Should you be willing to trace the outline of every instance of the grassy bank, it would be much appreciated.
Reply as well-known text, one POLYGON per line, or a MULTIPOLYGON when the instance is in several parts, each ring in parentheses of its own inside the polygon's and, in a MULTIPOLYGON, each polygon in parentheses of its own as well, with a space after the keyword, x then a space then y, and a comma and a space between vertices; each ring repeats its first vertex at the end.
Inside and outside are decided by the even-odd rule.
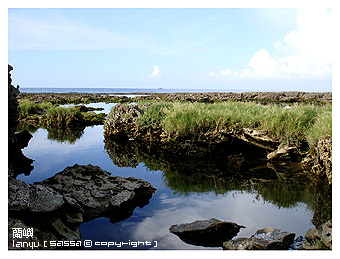
POLYGON ((80 108, 74 107, 69 107, 67 108, 54 105, 50 102, 42 102, 38 104, 35 103, 26 99, 19 100, 19 119, 26 122, 26 124, 34 123, 52 127, 64 127, 80 125, 87 125, 102 124, 105 118, 105 114, 103 113, 97 114, 93 112, 82 112, 80 108))
POLYGON ((289 107, 273 104, 265 106, 250 102, 241 102, 228 101, 217 103, 181 102, 165 102, 155 103, 149 106, 144 114, 138 119, 137 124, 140 127, 162 127, 169 137, 175 137, 198 136, 206 132, 218 132, 224 130, 239 132, 244 128, 248 128, 257 129, 265 131, 267 135, 280 142, 300 146, 304 143, 308 143, 310 147, 314 146, 317 141, 320 137, 332 136, 332 108, 331 104, 323 105, 293 104, 289 107))

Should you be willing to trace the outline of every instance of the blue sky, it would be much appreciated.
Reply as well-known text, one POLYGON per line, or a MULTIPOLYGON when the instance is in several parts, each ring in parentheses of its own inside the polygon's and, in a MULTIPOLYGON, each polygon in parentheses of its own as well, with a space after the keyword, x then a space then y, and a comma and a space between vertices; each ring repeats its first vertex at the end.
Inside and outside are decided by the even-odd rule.
POLYGON ((295 9, 201 8, 197 9, 163 8, 130 8, 41 9, 30 9, 9 8, 8 13, 8 63, 14 67, 12 74, 15 83, 23 87, 108 87, 155 88, 216 89, 258 91, 332 91, 333 20, 331 9, 295 9))

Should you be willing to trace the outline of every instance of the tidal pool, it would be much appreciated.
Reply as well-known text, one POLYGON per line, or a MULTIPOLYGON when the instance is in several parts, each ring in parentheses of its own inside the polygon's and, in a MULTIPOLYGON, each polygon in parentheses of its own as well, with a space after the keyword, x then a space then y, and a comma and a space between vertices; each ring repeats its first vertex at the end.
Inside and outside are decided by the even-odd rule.
MULTIPOLYGON (((296 237, 304 235, 309 228, 315 228, 312 222, 316 221, 318 204, 316 200, 320 201, 322 194, 304 182, 288 182, 284 180, 272 181, 272 172, 268 173, 265 165, 256 166, 256 176, 265 172, 267 176, 255 185, 244 185, 245 182, 254 181, 253 174, 240 180, 236 178, 244 173, 231 171, 235 167, 228 167, 232 161, 236 161, 237 156, 231 155, 224 160, 220 158, 212 158, 208 161, 171 160, 171 156, 162 156, 154 152, 148 153, 134 145, 117 146, 104 140, 103 133, 103 126, 94 126, 78 130, 75 135, 71 133, 58 137, 41 128, 34 132, 28 146, 22 152, 29 158, 34 159, 33 168, 29 176, 19 175, 18 179, 31 183, 44 180, 63 170, 67 166, 71 166, 77 163, 83 165, 90 164, 98 166, 114 175, 126 177, 136 177, 150 182, 157 190, 148 204, 142 208, 137 207, 130 218, 113 224, 106 218, 100 218, 80 224, 80 232, 83 240, 92 240, 92 245, 84 249, 212 249, 187 244, 169 231, 171 225, 191 222, 200 219, 216 218, 222 220, 231 221, 244 226, 236 237, 249 237, 259 229, 269 226, 290 232, 296 233, 296 237)), ((255 169, 249 168, 252 173, 255 169)))

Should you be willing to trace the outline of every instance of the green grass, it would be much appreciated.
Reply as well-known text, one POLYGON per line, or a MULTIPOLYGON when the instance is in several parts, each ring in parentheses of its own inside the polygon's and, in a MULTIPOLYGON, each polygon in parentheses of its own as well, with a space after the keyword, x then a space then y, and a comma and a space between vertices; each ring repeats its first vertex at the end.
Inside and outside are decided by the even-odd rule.
POLYGON ((22 116, 26 116, 30 114, 38 114, 38 113, 41 109, 38 104, 35 103, 26 99, 24 99, 19 101, 19 107, 21 115, 22 116))
POLYGON ((49 125, 55 125, 53 126, 63 125, 67 126, 71 124, 77 124, 77 121, 81 121, 82 119, 82 115, 78 108, 71 107, 67 108, 63 107, 53 107, 46 110, 46 120, 49 125))
POLYGON ((43 102, 39 104, 37 104, 34 102, 27 99, 21 99, 19 100, 20 116, 22 117, 29 116, 27 115, 40 114, 38 113, 49 108, 53 107, 53 104, 50 102, 43 102))
POLYGON ((138 122, 138 126, 143 127, 162 127, 169 137, 175 137, 198 136, 206 132, 217 132, 223 130, 241 132, 242 128, 246 128, 259 129, 265 131, 267 135, 283 143, 291 144, 299 146, 301 143, 306 142, 311 146, 315 145, 316 141, 321 137, 332 136, 332 105, 294 104, 289 108, 284 108, 282 105, 272 104, 265 106, 251 102, 240 102, 228 101, 217 103, 179 102, 163 102, 159 104, 151 104, 146 111, 140 118, 138 122))

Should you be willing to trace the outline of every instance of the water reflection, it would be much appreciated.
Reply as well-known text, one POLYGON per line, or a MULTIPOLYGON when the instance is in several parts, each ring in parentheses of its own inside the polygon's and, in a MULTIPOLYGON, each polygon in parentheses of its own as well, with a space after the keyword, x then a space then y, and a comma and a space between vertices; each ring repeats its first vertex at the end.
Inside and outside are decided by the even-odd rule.
POLYGON ((17 178, 30 183, 44 180, 67 167, 76 163, 97 165, 115 175, 140 178, 149 182, 158 189, 147 206, 135 210, 130 218, 113 224, 106 218, 100 218, 81 224, 80 231, 83 240, 89 239, 95 241, 158 241, 158 247, 153 249, 208 249, 186 244, 169 231, 170 225, 191 222, 200 219, 217 218, 221 220, 232 221, 245 226, 236 237, 249 237, 258 229, 270 226, 300 235, 304 235, 308 229, 323 223, 331 217, 331 191, 326 183, 319 182, 315 184, 296 164, 283 165, 277 164, 268 164, 263 158, 263 153, 250 148, 246 149, 237 145, 218 155, 208 155, 203 158, 195 159, 186 157, 182 158, 171 153, 161 152, 155 146, 139 145, 133 141, 118 143, 103 138, 103 126, 93 126, 81 130, 72 137, 74 141, 60 141, 60 137, 50 138, 46 129, 38 129, 33 135, 28 147, 23 150, 26 155, 34 159, 34 169, 30 176, 21 176, 17 178))
MULTIPOLYGON (((177 156, 173 153, 161 152, 158 147, 138 143, 134 141, 119 143, 105 138, 105 148, 113 162, 119 166, 136 166, 142 161, 150 171, 162 170, 164 183, 172 190, 175 195, 184 196, 203 193, 227 194, 233 191, 241 192, 243 198, 247 195, 252 195, 254 201, 262 201, 278 208, 292 209, 303 205, 306 209, 315 211, 313 221, 316 227, 323 223, 331 217, 331 191, 328 184, 319 181, 315 182, 307 171, 297 163, 268 163, 263 153, 253 148, 240 143, 236 143, 228 148, 226 152, 215 154, 209 154, 205 157, 189 157, 177 156)), ((235 221, 240 224, 244 223, 235 221)))

